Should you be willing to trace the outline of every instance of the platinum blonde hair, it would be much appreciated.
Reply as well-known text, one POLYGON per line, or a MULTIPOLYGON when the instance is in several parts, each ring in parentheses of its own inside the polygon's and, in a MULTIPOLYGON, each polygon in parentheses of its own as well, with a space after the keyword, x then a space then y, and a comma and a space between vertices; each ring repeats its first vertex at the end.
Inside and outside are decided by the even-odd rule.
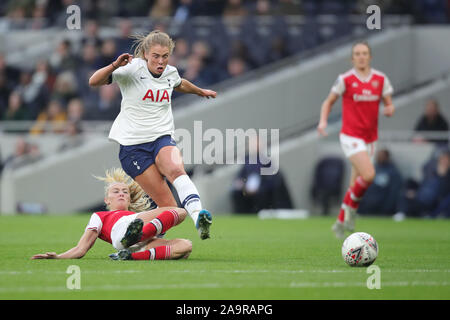
MULTIPOLYGON (((105 182, 105 196, 107 196, 109 190, 112 185, 116 183, 123 183, 127 185, 129 190, 130 196, 130 204, 128 210, 135 212, 139 212, 148 210, 152 203, 151 199, 147 195, 141 187, 129 176, 120 168, 113 168, 105 171, 105 176, 103 177, 93 176, 99 180, 105 182)), ((109 206, 106 207, 110 210, 109 206)))
POLYGON ((175 44, 168 34, 159 30, 155 30, 146 35, 140 34, 132 36, 134 40, 134 57, 138 57, 145 60, 145 52, 148 52, 152 46, 156 45, 160 45, 160 46, 169 48, 169 53, 172 54, 175 44))

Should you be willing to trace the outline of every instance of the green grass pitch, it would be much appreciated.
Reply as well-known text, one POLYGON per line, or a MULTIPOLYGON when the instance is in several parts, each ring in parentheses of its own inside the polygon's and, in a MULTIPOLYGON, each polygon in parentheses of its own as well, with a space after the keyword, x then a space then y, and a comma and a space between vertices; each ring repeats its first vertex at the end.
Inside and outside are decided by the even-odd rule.
POLYGON ((360 218, 357 222, 357 230, 371 233, 378 242, 380 250, 378 258, 375 263, 380 269, 380 289, 369 289, 366 284, 370 275, 365 268, 351 268, 344 263, 340 254, 342 241, 336 239, 330 228, 335 218, 329 217, 316 217, 304 220, 260 220, 255 216, 216 216, 211 230, 212 238, 204 241, 200 240, 190 219, 167 233, 166 238, 187 238, 193 240, 193 251, 189 259, 169 261, 111 261, 107 255, 115 251, 112 246, 99 239, 84 258, 77 260, 30 260, 31 255, 48 251, 60 253, 74 246, 81 235, 89 219, 89 215, 67 216, 0 216, 0 299, 125 299, 236 300, 347 299, 450 299, 450 220, 418 220, 412 219, 398 222, 385 218, 360 218), (68 289, 66 283, 71 274, 66 272, 71 264, 80 267, 81 289, 68 289))

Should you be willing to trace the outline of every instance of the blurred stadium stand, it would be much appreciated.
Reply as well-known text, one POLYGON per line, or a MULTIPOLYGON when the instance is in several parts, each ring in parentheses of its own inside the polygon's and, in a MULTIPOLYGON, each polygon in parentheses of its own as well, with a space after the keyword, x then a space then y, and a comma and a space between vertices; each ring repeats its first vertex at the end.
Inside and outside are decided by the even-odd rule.
MULTIPOLYGON (((110 118, 93 117, 89 110, 102 103, 105 96, 121 99, 112 92, 101 93, 85 86, 89 73, 112 60, 103 46, 109 39, 114 39, 117 47, 113 58, 129 46, 129 39, 118 36, 127 31, 125 21, 131 23, 131 32, 147 32, 155 28, 166 30, 180 45, 185 40, 188 49, 184 54, 175 52, 173 62, 179 69, 182 76, 191 76, 194 83, 215 89, 220 95, 215 101, 202 101, 196 97, 176 95, 173 104, 176 128, 183 128, 193 132, 193 121, 202 121, 203 129, 254 128, 280 129, 280 167, 285 174, 296 208, 313 209, 308 194, 311 183, 313 167, 320 157, 329 153, 341 156, 337 136, 339 128, 340 103, 334 107, 331 119, 335 119, 327 139, 319 141, 314 129, 318 119, 320 105, 338 74, 350 68, 349 54, 352 41, 361 38, 368 38, 373 50, 373 66, 387 73, 396 89, 395 103, 399 110, 394 119, 381 119, 382 142, 390 145, 394 158, 399 159, 406 174, 418 176, 422 162, 432 151, 432 145, 413 145, 409 142, 414 122, 420 115, 425 100, 431 95, 438 98, 443 105, 442 112, 450 119, 449 97, 450 45, 442 40, 450 38, 447 1, 415 1, 413 5, 407 1, 380 1, 382 12, 382 29, 369 31, 366 27, 366 1, 217 1, 213 0, 197 1, 29 1, 4 2, 0 6, 0 54, 4 54, 6 81, 0 83, 3 95, 0 100, 1 118, 6 112, 12 92, 19 89, 32 95, 29 83, 22 74, 26 71, 32 75, 31 84, 40 80, 37 66, 39 61, 46 60, 49 66, 41 100, 28 100, 27 109, 33 105, 41 113, 58 90, 55 85, 66 71, 75 75, 73 96, 62 91, 64 111, 72 97, 81 97, 85 110, 80 120, 85 143, 60 153, 59 146, 67 139, 67 135, 55 133, 28 136, 29 129, 35 124, 36 116, 20 121, 2 121, 0 125, 1 160, 14 152, 17 137, 24 135, 39 148, 42 159, 19 168, 3 169, 0 191, 0 213, 16 213, 19 203, 39 204, 50 213, 70 213, 87 210, 102 202, 101 185, 91 176, 102 174, 106 168, 120 165, 117 159, 118 146, 106 139, 111 123, 110 118), (79 4, 82 9, 83 30, 66 30, 66 5, 79 4), (230 71, 228 65, 232 58, 240 58, 244 67, 241 72, 230 71), (94 43, 95 52, 104 54, 90 61, 88 43, 94 43), (63 40, 68 40, 70 55, 64 53, 63 40), (201 54, 200 63, 188 58, 201 54), (420 154, 423 158, 417 157, 411 162, 411 154, 420 154), (159 16, 156 12, 163 12, 169 16, 159 16), (159 5, 170 3, 169 8, 159 5)), ((238 166, 187 165, 194 173, 194 179, 205 206, 214 212, 223 213, 232 211, 227 189, 238 166)))

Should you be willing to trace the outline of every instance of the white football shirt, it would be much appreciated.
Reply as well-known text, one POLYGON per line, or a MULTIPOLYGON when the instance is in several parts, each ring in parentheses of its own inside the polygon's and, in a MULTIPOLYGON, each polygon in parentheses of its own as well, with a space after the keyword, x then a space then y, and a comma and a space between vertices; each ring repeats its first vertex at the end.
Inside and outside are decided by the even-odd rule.
POLYGON ((168 65, 159 78, 155 78, 148 69, 146 60, 139 58, 134 58, 132 62, 115 70, 112 74, 112 81, 117 83, 120 89, 122 96, 121 109, 112 126, 109 135, 109 139, 113 140, 123 145, 134 145, 144 143, 151 142, 164 135, 174 135, 174 124, 171 103, 171 99, 173 88, 181 84, 181 79, 177 70, 175 67, 168 65))

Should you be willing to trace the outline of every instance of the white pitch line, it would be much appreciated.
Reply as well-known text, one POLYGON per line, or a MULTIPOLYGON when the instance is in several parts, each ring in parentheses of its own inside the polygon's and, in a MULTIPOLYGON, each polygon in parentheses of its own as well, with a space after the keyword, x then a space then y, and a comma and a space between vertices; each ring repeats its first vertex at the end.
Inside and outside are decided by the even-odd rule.
POLYGON ((71 290, 63 286, 50 287, 40 286, 39 287, 33 286, 29 286, 6 288, 0 288, 0 293, 16 293, 39 292, 71 292, 102 291, 115 291, 138 290, 156 290, 179 289, 224 288, 224 287, 216 283, 211 283, 199 284, 193 283, 195 284, 162 284, 140 285, 133 285, 129 286, 125 285, 113 285, 91 286, 83 286, 82 284, 80 290, 71 290))
MULTIPOLYGON (((316 282, 292 282, 290 285, 291 288, 325 288, 348 287, 366 287, 366 282, 322 282, 324 283, 316 282)), ((433 287, 450 286, 450 282, 424 281, 408 281, 386 282, 381 281, 381 288, 386 287, 407 287, 422 286, 433 287)))
MULTIPOLYGON (((179 284, 171 284, 127 285, 81 286, 81 290, 70 290, 63 286, 52 287, 38 286, 29 286, 5 288, 0 288, 0 293, 18 293, 41 292, 70 292, 107 291, 163 290, 184 289, 206 289, 249 288, 285 288, 330 288, 353 287, 366 287, 366 282, 292 282, 288 285, 272 285, 260 286, 237 284, 227 284, 211 283, 199 284, 195 283, 179 284)), ((381 281, 381 289, 387 287, 411 287, 420 286, 435 287, 450 286, 450 282, 424 281, 408 281, 386 282, 381 281)))
MULTIPOLYGON (((262 269, 258 270, 221 270, 217 269, 213 270, 164 270, 164 273, 222 273, 229 273, 233 274, 240 273, 246 274, 271 273, 284 273, 293 274, 302 273, 306 274, 311 273, 366 273, 366 268, 349 268, 340 270, 296 270, 266 270, 262 269)), ((393 269, 381 269, 381 272, 386 273, 450 273, 450 269, 401 269, 397 270, 393 269)), ((0 275, 24 275, 47 274, 66 274, 66 271, 42 271, 30 270, 24 271, 4 270, 0 271, 0 275)), ((145 273, 149 271, 147 270, 86 270, 81 269, 81 272, 85 274, 122 274, 145 273)))

